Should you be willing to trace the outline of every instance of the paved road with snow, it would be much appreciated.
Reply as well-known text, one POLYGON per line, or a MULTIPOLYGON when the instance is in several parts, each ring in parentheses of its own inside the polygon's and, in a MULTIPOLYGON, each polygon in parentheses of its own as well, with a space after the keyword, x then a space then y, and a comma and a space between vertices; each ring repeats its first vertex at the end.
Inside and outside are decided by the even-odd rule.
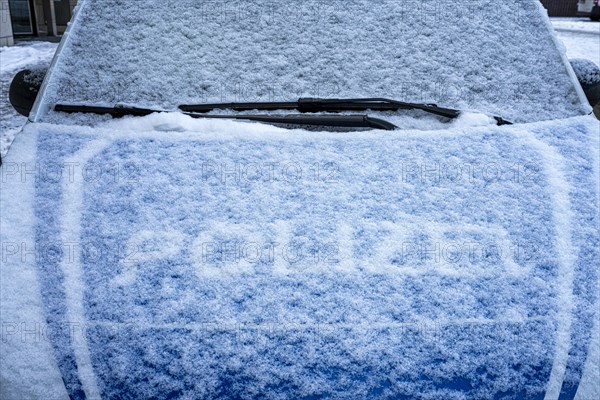
POLYGON ((9 103, 8 94, 10 84, 15 74, 22 69, 43 65, 49 65, 58 44, 45 42, 21 42, 14 46, 10 47, 0 47, 0 151, 0 155, 4 156, 13 140, 15 135, 19 132, 26 119, 15 111, 9 103))
POLYGON ((582 18, 557 18, 551 21, 559 37, 567 49, 567 54, 569 58, 583 58, 591 60, 600 66, 600 23, 582 18))

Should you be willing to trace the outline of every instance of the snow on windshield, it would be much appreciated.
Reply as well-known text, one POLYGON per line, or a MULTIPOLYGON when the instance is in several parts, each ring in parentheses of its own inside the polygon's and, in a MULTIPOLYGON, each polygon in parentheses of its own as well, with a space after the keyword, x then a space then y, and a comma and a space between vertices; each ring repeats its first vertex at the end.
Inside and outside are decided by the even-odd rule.
POLYGON ((139 0, 130 2, 118 0, 82 1, 80 13, 58 59, 47 88, 43 104, 51 106, 54 102, 113 105, 119 103, 173 110, 181 103, 294 100, 300 97, 371 97, 382 96, 413 102, 433 102, 445 106, 489 113, 518 123, 580 115, 584 110, 561 54, 554 41, 554 33, 538 1, 524 0, 489 3, 481 1, 371 1, 363 0, 320 2, 258 0, 252 2, 172 0, 163 1, 139 0))

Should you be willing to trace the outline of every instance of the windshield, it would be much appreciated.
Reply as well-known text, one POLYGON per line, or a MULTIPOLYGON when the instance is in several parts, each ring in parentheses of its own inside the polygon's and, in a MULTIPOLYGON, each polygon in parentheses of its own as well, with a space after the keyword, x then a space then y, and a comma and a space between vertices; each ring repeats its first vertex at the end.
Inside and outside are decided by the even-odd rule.
POLYGON ((49 76, 37 120, 43 120, 55 103, 115 106, 120 103, 140 107, 175 111, 180 104, 293 101, 303 97, 322 98, 350 98, 385 97, 413 103, 433 103, 446 108, 477 111, 490 115, 499 115, 512 122, 527 122, 580 115, 585 112, 563 58, 546 26, 541 6, 532 0, 496 2, 491 12, 488 2, 458 1, 444 3, 444 13, 436 12, 439 2, 427 1, 418 2, 357 0, 338 2, 256 0, 252 2, 176 0, 137 0, 134 5, 116 0, 85 1, 49 76))

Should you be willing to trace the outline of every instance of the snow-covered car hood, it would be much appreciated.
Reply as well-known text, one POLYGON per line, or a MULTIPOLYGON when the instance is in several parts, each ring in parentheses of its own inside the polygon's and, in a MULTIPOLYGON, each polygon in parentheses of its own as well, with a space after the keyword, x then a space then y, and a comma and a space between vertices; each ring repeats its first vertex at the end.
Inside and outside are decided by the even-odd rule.
POLYGON ((18 136, 2 167, 1 213, 2 219, 3 388, 5 396, 68 394, 73 398, 251 398, 262 395, 272 398, 535 398, 594 394, 598 370, 597 335, 599 240, 598 224, 599 126, 590 116, 506 127, 453 128, 443 131, 335 133, 292 131, 262 125, 192 120, 178 115, 154 115, 96 128, 32 123, 18 136), (31 387, 19 385, 31 378, 31 387))

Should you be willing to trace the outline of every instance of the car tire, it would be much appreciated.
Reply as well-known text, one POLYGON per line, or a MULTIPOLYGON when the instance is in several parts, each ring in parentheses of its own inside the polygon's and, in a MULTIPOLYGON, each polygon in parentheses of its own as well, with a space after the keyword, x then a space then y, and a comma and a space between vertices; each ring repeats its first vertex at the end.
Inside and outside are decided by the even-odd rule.
POLYGON ((581 86, 591 106, 593 107, 600 103, 600 68, 592 61, 585 59, 571 59, 570 62, 581 86))
POLYGON ((46 71, 44 70, 22 70, 16 74, 11 83, 9 90, 9 100, 14 109, 21 115, 28 117, 34 104, 46 71))
POLYGON ((590 19, 593 21, 600 21, 600 6, 594 6, 591 11, 590 19))
POLYGON ((587 86, 582 86, 588 100, 592 106, 593 107, 599 105, 600 105, 600 83, 596 83, 595 85, 587 86))

